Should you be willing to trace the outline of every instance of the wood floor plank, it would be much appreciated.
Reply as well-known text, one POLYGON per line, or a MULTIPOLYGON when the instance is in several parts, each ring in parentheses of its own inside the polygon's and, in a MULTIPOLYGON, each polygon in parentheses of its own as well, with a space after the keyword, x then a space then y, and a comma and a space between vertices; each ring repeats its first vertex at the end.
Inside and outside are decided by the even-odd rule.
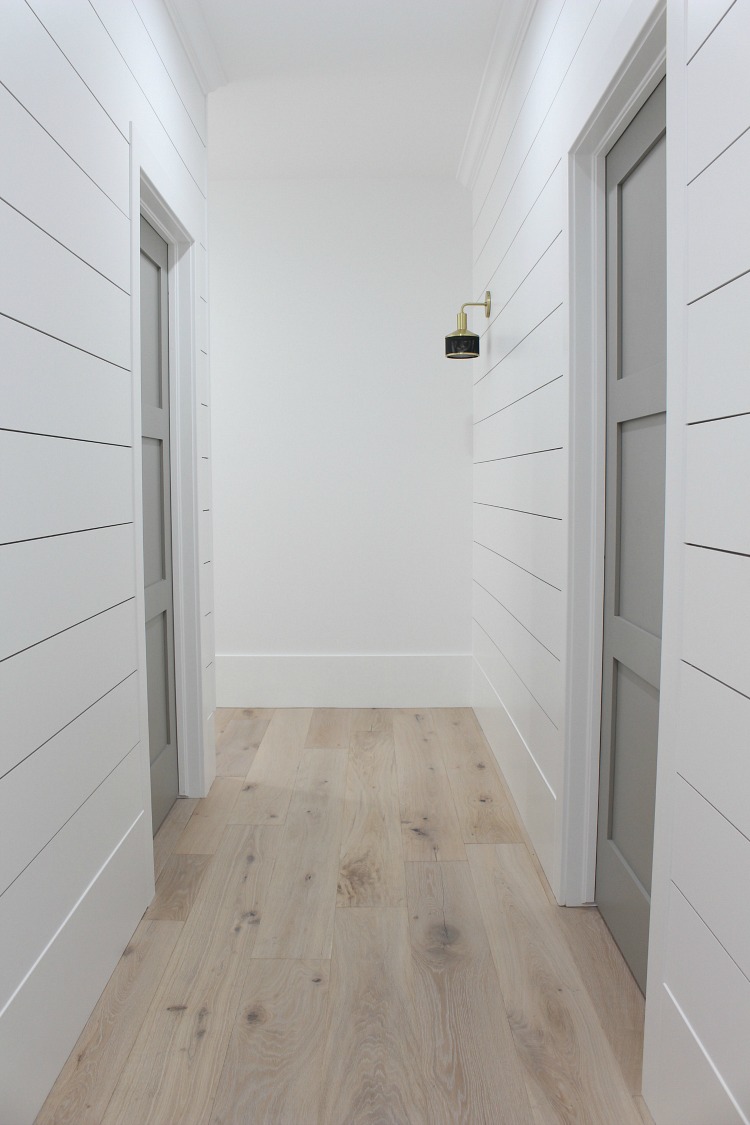
POLYGON ((155 877, 158 878, 168 858, 173 854, 175 847, 192 815, 198 801, 194 798, 178 798, 153 839, 155 877))
POLYGON ((136 930, 37 1118, 36 1125, 101 1125, 107 1106, 146 1014, 154 992, 171 956, 183 927, 179 922, 143 920, 136 930))
POLYGON ((183 1125, 205 1125, 211 1110, 237 1010, 248 957, 255 939, 282 836, 279 828, 228 827, 214 860, 210 879, 204 882, 204 893, 183 926, 172 957, 156 991, 101 1125, 164 1125, 171 1121, 183 1125))
POLYGON ((193 815, 187 824, 174 849, 174 855, 190 854, 209 855, 214 854, 220 846, 227 823, 224 817, 213 818, 193 815))
POLYGON ((216 708, 214 713, 215 717, 215 734, 218 739, 223 733, 229 723, 234 719, 236 712, 236 708, 216 708))
POLYGON ((444 763, 440 744, 427 712, 413 711, 396 711, 393 716, 393 723, 400 801, 404 857, 406 861, 433 860, 466 860, 466 854, 453 796, 444 763))
POLYGON ((212 860, 212 855, 191 854, 173 854, 167 861, 156 883, 156 894, 144 917, 150 920, 185 921, 200 890, 202 880, 212 860))
POLYGON ((272 708, 262 708, 245 707, 235 709, 234 719, 255 719, 269 721, 273 716, 276 709, 272 708))
POLYGON ((305 751, 297 773, 296 783, 283 832, 283 843, 253 951, 253 958, 327 958, 331 955, 348 758, 348 751, 327 749, 305 751))
POLYGON ((427 1114, 426 1076, 421 1065, 414 1019, 414 992, 406 913, 404 908, 366 908, 337 911, 326 1034, 326 1053, 322 1076, 323 1096, 319 1125, 435 1125, 427 1114))
POLYGON ((318 1125, 322 1089, 321 1084, 330 965, 328 960, 275 959, 252 962, 244 985, 239 1013, 233 1029, 211 1117, 211 1125, 258 1125, 272 1122, 276 1125, 318 1125))
POLYGON ((429 716, 439 737, 463 838, 466 843, 520 842, 522 838, 518 823, 505 786, 501 778, 491 750, 472 711, 467 708, 433 709, 429 716))
POLYGON ((522 1068, 516 1053, 482 917, 467 863, 408 863, 406 867, 407 897, 411 944, 414 958, 416 1005, 419 1038, 426 1052, 431 1076, 429 1118, 431 1123, 465 1122, 474 1125, 531 1125, 533 1120, 522 1068))
POLYGON ((312 718, 305 744, 305 749, 348 749, 351 729, 352 713, 350 709, 342 708, 316 708, 313 712, 312 718))
POLYGON ((231 823, 277 825, 283 822, 286 816, 312 715, 312 708, 276 709, 246 777, 229 818, 231 823))
POLYGON ((337 903, 339 907, 357 906, 396 906, 405 904, 405 889, 398 788, 393 737, 385 731, 357 731, 352 734, 346 785, 345 815, 338 880, 337 903))
POLYGON ((351 732, 373 732, 378 731, 386 733, 393 733, 393 723, 392 710, 379 708, 352 709, 351 732))
POLYGON ((194 812, 194 816, 200 816, 211 819, 222 819, 226 822, 231 811, 242 788, 243 779, 236 777, 217 777, 214 780, 208 795, 204 798, 199 800, 194 812))
POLYGON ((268 726, 269 720, 260 718, 234 718, 226 727, 221 737, 217 739, 216 762, 217 776, 246 777, 268 726))
POLYGON ((640 1121, 637 1109, 601 1027, 555 915, 562 909, 549 906, 524 845, 503 844, 499 845, 469 845, 469 860, 517 1049, 524 1066, 529 1099, 537 1110, 537 1120, 555 1122, 591 1121, 635 1125, 640 1121))
POLYGON ((567 940, 567 945, 575 961, 581 977, 631 1094, 640 1095, 642 1083, 642 1055, 645 1008, 644 998, 597 909, 592 908, 568 908, 556 912, 556 918, 567 940))
POLYGON ((634 1101, 641 1117, 642 1125, 654 1125, 654 1121, 642 1096, 636 1094, 634 1101))

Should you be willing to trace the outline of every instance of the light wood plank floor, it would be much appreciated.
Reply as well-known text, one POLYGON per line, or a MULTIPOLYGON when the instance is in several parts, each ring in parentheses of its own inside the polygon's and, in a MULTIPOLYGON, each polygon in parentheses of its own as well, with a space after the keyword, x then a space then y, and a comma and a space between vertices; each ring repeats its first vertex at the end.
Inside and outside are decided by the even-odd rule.
POLYGON ((640 1125, 651 1120, 639 1093, 644 1001, 595 909, 564 910, 555 906, 484 736, 471 710, 224 710, 217 713, 217 780, 205 801, 178 801, 156 838, 157 893, 37 1119, 37 1125, 283 1125, 640 1125))

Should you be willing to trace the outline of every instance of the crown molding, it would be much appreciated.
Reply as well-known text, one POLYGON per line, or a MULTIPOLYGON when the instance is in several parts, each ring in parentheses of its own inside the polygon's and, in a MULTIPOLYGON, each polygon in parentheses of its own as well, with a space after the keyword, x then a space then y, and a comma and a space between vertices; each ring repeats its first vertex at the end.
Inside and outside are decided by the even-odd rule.
POLYGON ((205 95, 222 86, 228 84, 229 80, 209 30, 198 0, 164 0, 165 6, 179 38, 183 45, 205 95))
POLYGON ((537 0, 504 0, 489 52, 457 170, 457 180, 469 189, 473 188, 495 124, 499 114, 527 31, 537 5, 537 0))

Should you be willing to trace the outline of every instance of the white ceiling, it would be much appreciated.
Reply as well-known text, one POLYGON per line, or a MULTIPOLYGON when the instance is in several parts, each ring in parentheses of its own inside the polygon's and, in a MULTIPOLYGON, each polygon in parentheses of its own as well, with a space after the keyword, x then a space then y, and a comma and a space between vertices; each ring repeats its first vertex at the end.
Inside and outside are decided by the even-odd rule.
POLYGON ((166 0, 212 92, 209 101, 209 170, 211 178, 290 177, 309 175, 455 175, 498 21, 515 24, 530 0, 264 0, 166 0))

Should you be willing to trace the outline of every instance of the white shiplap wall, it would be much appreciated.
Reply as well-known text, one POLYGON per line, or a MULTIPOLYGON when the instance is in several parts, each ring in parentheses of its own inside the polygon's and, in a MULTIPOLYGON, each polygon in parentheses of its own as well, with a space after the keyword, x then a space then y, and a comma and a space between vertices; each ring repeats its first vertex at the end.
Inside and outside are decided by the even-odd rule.
POLYGON ((665 669, 673 686, 662 702, 656 843, 643 1089, 657 1123, 732 1125, 750 1120, 750 914, 748 910, 750 879, 750 643, 750 403, 748 311, 750 298, 750 230, 746 187, 750 176, 750 0, 678 3, 669 5, 668 120, 672 184, 669 396, 680 416, 672 434, 671 462, 684 468, 666 528, 677 593, 665 622, 665 669))
POLYGON ((131 335, 131 224, 139 224, 139 201, 131 199, 131 132, 154 162, 148 174, 194 236, 199 450, 205 738, 212 745, 213 685, 209 415, 205 232, 205 98, 160 0, 3 0, 0 42, 0 357, 0 587, 2 595, 0 638, 0 1120, 15 1125, 30 1124, 148 902, 152 888, 149 795, 144 790, 144 732, 140 730, 133 483, 138 450, 132 424, 131 335))
POLYGON ((568 208, 569 152, 656 5, 618 0, 538 0, 503 90, 484 144, 469 146, 483 155, 464 175, 474 188, 474 294, 491 289, 493 308, 475 375, 474 604, 475 708, 499 760, 555 893, 561 894, 562 853, 561 812, 565 766, 566 561, 568 554, 568 470, 573 451, 568 448, 570 279, 568 208))

